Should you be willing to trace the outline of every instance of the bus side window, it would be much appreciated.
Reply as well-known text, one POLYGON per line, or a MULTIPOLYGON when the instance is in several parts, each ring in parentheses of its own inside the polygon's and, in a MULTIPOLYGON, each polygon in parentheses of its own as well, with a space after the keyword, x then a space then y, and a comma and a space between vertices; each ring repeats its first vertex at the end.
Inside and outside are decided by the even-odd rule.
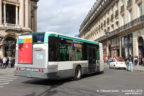
POLYGON ((58 61, 59 59, 59 43, 57 38, 55 37, 49 37, 49 52, 48 50, 49 54, 49 61, 58 61))
POLYGON ((60 60, 63 61, 72 61, 71 55, 72 51, 72 40, 69 40, 61 38, 60 41, 59 52, 60 50, 60 60))
POLYGON ((84 42, 82 49, 82 56, 83 60, 87 60, 87 47, 85 43, 84 42))

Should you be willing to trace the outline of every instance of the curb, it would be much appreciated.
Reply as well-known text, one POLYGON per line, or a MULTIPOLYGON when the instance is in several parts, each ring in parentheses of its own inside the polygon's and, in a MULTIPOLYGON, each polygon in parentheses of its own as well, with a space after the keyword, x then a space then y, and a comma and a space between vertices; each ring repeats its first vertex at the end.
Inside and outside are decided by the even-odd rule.
POLYGON ((138 69, 134 69, 134 71, 137 71, 144 72, 144 70, 138 69))

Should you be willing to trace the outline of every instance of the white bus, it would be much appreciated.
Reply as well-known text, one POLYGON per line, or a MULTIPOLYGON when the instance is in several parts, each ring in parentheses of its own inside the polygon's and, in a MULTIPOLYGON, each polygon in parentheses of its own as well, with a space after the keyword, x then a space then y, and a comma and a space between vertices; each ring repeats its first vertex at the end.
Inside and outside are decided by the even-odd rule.
POLYGON ((36 78, 55 79, 59 79, 72 77, 76 79, 80 79, 82 75, 87 74, 99 72, 103 72, 104 71, 103 52, 102 44, 97 42, 87 40, 73 37, 67 36, 61 34, 50 32, 44 32, 42 33, 33 33, 23 34, 19 36, 17 41, 16 48, 16 54, 15 75, 18 76, 22 76, 36 78))

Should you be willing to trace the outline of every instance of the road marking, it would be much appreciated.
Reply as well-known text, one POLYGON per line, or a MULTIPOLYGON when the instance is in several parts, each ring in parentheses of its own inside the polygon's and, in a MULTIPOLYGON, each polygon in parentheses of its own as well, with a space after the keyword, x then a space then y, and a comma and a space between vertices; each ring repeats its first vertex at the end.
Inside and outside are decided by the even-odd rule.
POLYGON ((5 83, 0 83, 0 86, 3 85, 9 84, 9 82, 5 83))
POLYGON ((0 86, 0 88, 3 88, 5 86, 0 86))
POLYGON ((9 82, 14 80, 0 80, 0 82, 9 82))
POLYGON ((14 70, 12 69, 13 70, 6 69, 4 70, 0 70, 0 88, 2 88, 6 85, 13 81, 18 77, 14 76, 14 70))

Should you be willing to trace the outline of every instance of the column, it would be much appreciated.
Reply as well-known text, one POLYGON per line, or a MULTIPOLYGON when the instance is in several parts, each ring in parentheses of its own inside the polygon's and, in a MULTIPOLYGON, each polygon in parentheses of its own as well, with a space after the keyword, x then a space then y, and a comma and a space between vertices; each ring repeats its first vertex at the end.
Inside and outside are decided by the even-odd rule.
POLYGON ((144 15, 144 1, 142 1, 142 15, 144 15))
POLYGON ((120 45, 120 49, 119 52, 121 58, 122 56, 122 38, 124 37, 119 37, 120 42, 119 40, 120 45))
POLYGON ((36 32, 37 32, 37 6, 35 4, 34 11, 34 18, 33 29, 34 27, 33 31, 36 32))
POLYGON ((139 56, 138 45, 138 37, 137 32, 133 32, 133 56, 139 56))
POLYGON ((29 0, 25 0, 25 16, 26 20, 25 18, 25 24, 26 28, 29 28, 29 0))
POLYGON ((20 6, 19 19, 19 23, 21 27, 24 27, 24 0, 20 0, 20 6))
POLYGON ((3 4, 3 8, 4 16, 4 23, 6 26, 7 21, 6 23, 6 2, 4 0, 3 4))
POLYGON ((110 54, 109 53, 109 45, 108 40, 106 41, 107 47, 107 56, 108 58, 110 54))
POLYGON ((135 0, 132 0, 132 16, 133 14, 132 18, 133 20, 137 18, 138 18, 138 14, 137 10, 138 8, 137 4, 135 0))
POLYGON ((2 25, 2 0, 0 0, 0 25, 2 25))
POLYGON ((18 20, 19 22, 18 17, 18 7, 20 6, 16 5, 16 25, 18 25, 18 20))

